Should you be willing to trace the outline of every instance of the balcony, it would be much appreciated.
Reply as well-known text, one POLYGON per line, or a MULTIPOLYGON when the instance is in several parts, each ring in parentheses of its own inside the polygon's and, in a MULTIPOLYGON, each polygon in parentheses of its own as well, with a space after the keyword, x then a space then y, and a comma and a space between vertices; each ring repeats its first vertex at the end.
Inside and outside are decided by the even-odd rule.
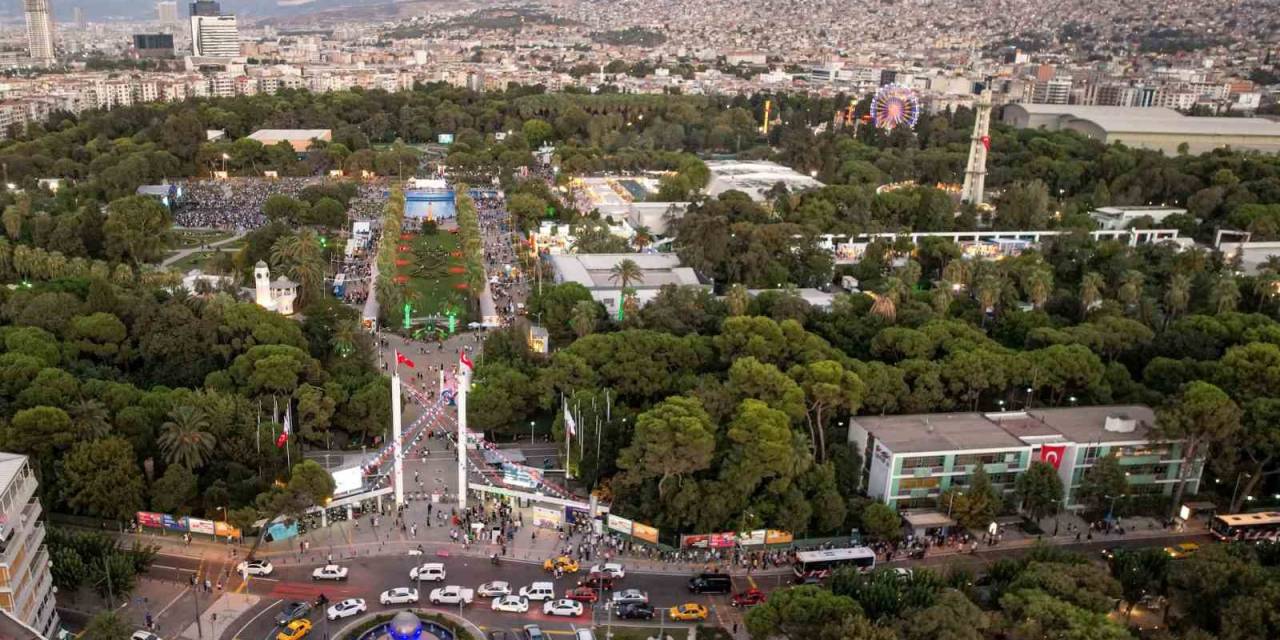
POLYGON ((39 548, 43 543, 45 536, 45 526, 43 522, 36 521, 32 526, 16 529, 13 536, 5 543, 0 551, 0 564, 8 568, 10 575, 20 574, 24 564, 23 559, 30 556, 30 550, 39 548))

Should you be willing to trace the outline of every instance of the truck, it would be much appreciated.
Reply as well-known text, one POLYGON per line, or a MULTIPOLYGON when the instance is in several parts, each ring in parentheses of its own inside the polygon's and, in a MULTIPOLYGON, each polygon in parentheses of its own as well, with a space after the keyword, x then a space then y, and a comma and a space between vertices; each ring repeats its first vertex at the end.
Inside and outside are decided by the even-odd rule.
POLYGON ((454 585, 433 589, 429 595, 429 601, 433 604, 437 605, 446 604, 471 604, 474 597, 474 590, 454 585))

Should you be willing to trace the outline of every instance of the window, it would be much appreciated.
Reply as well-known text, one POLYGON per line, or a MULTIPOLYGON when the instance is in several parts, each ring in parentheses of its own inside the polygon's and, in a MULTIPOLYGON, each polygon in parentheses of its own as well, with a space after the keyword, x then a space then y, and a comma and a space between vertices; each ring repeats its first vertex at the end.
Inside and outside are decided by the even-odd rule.
POLYGON ((943 456, 925 456, 923 457, 916 457, 904 458, 903 463, 903 470, 922 468, 939 468, 943 467, 943 456))
POLYGON ((904 478, 900 480, 899 485, 900 493, 906 492, 917 489, 934 489, 940 486, 940 477, 932 477, 912 478, 904 478))
POLYGON ((936 497, 919 497, 917 498, 904 498, 896 500, 897 508, 902 509, 929 508, 936 508, 938 500, 936 497))

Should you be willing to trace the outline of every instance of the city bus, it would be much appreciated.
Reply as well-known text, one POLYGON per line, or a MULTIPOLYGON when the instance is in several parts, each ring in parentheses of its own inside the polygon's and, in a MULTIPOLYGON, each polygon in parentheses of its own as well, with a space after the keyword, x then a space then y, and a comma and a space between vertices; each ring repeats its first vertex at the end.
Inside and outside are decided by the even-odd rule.
POLYGON ((1258 512, 1250 513, 1223 515, 1218 515, 1213 518, 1210 528, 1212 533, 1217 539, 1225 541, 1277 541, 1280 537, 1280 512, 1258 512))
POLYGON ((868 547, 855 547, 797 552, 793 567, 797 582, 826 579, 836 570, 845 567, 854 567, 861 571, 870 571, 875 567, 876 553, 868 547))

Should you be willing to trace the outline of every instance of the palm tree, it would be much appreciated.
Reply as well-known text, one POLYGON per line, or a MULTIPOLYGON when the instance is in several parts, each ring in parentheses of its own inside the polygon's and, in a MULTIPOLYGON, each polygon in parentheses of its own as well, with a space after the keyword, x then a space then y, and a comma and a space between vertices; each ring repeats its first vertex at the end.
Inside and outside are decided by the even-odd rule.
POLYGON ((625 289, 629 288, 631 283, 636 282, 643 282, 644 275, 642 270, 636 262, 630 259, 624 259, 614 266, 609 277, 610 281, 620 284, 621 288, 625 289))
POLYGON ((332 347, 334 354, 344 358, 354 353, 358 333, 354 322, 342 322, 334 327, 332 336, 330 338, 330 346, 332 347))
POLYGON ((1190 300, 1191 278, 1184 274, 1174 274, 1170 279, 1164 298, 1166 310, 1170 318, 1180 315, 1187 309, 1190 300))
POLYGON ((900 299, 903 284, 897 277, 890 277, 885 279, 881 287, 882 291, 878 294, 872 293, 874 300, 870 312, 892 322, 896 320, 896 308, 900 299))
POLYGON ((1039 309, 1044 305, 1053 286, 1053 275, 1051 270, 1044 266, 1038 266, 1029 270, 1024 274, 1022 283, 1024 291, 1034 308, 1039 309))
POLYGON ((1141 298, 1144 287, 1145 279, 1145 274, 1137 270, 1128 270, 1121 278, 1117 293, 1118 299, 1129 308, 1136 306, 1141 298))
POLYGON ((1210 302, 1218 314, 1235 311, 1241 298, 1241 294, 1235 279, 1229 275, 1223 274, 1215 281, 1210 291, 1210 302))
POLYGON ((741 316, 746 314, 750 303, 750 297, 746 287, 740 283, 735 283, 729 289, 726 295, 726 302, 731 316, 741 316))
POLYGON ((322 248, 314 231, 306 230, 299 233, 280 237, 271 247, 271 260, 274 266, 282 269, 301 286, 303 298, 312 299, 318 297, 323 286, 325 267, 322 248))
POLYGON ((936 283, 934 288, 930 292, 930 302, 936 314, 942 316, 946 316, 954 299, 954 284, 945 280, 941 280, 936 283))
POLYGON ((648 246, 652 241, 652 234, 648 227, 644 226, 640 226, 635 229, 635 234, 632 241, 636 248, 642 250, 648 246))
POLYGON ((948 262, 942 271, 942 279, 953 283, 968 286, 972 275, 972 270, 971 265, 968 261, 961 259, 953 259, 948 262))
POLYGON ((994 313, 996 305, 999 300, 1001 291, 1005 287, 1001 277, 995 274, 989 274, 982 277, 975 288, 975 295, 984 313, 994 313))
POLYGON ((213 435, 207 432, 209 421, 201 409, 182 404, 168 413, 169 420, 161 425, 161 433, 157 439, 157 443, 169 464, 180 464, 192 470, 203 466, 213 451, 216 443, 213 435))
POLYGON ((1105 281, 1102 275, 1096 272, 1087 272, 1082 279, 1080 289, 1081 315, 1082 319, 1101 300, 1102 292, 1105 285, 1105 281))
POLYGON ((578 338, 582 338, 593 333, 597 325, 598 316, 596 304, 594 301, 583 300, 576 303, 572 309, 569 324, 574 331, 578 338))
POLYGON ((73 403, 68 407, 67 412, 71 418, 80 440, 87 441, 99 439, 107 436, 110 432, 111 424, 109 411, 103 403, 95 399, 82 400, 73 403))

